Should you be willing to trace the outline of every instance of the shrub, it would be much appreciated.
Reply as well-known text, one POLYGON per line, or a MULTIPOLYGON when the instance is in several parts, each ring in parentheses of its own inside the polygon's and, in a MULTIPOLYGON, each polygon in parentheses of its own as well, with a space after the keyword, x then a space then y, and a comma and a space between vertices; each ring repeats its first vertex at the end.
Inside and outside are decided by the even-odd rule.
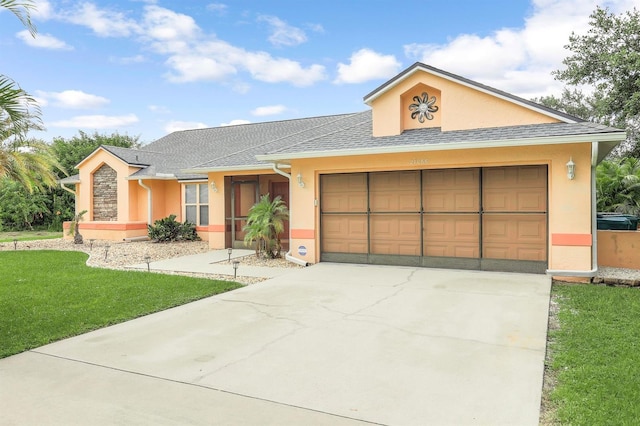
POLYGON ((177 221, 175 215, 170 215, 170 216, 155 221, 153 225, 148 225, 148 234, 150 239, 156 242, 192 241, 196 241, 201 240, 197 234, 194 224, 187 222, 181 223, 177 221))

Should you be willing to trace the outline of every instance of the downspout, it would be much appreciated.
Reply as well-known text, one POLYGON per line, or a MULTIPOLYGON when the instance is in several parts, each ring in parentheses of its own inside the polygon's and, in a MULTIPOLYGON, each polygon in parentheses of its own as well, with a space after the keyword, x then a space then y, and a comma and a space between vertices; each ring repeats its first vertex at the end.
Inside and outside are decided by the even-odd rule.
POLYGON ((597 208, 596 175, 596 170, 598 154, 598 142, 592 142, 591 175, 591 220, 592 242, 592 269, 589 271, 554 270, 546 270, 547 275, 562 276, 587 277, 594 277, 598 271, 597 242, 597 208))
POLYGON ((138 184, 142 187, 147 190, 148 215, 148 219, 147 221, 150 226, 152 223, 152 189, 148 186, 143 183, 142 179, 138 179, 138 184))
MULTIPOLYGON (((291 235, 291 225, 289 228, 289 246, 290 244, 289 250, 285 255, 285 259, 290 262, 295 263, 302 266, 308 266, 307 262, 301 259, 295 257, 291 255, 291 244, 292 240, 291 235)), ((289 180, 289 199, 291 202, 291 174, 287 173, 282 170, 278 168, 278 163, 272 163, 272 169, 278 174, 285 177, 289 180)), ((289 208, 289 215, 291 219, 291 208, 289 208)))

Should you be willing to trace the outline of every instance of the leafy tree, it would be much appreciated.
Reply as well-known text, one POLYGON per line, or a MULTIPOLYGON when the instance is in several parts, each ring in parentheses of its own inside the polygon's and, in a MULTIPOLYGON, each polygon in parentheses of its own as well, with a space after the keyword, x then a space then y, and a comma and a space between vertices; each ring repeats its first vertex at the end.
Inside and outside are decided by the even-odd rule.
POLYGON ((52 148, 60 164, 65 170, 72 171, 75 166, 101 145, 108 145, 127 148, 136 148, 140 146, 139 141, 139 136, 133 137, 126 135, 121 135, 116 132, 109 135, 95 132, 91 135, 79 130, 78 135, 74 136, 68 140, 62 137, 54 138, 52 144, 52 148))
POLYGON ((598 211, 607 212, 615 212, 640 216, 640 159, 632 157, 620 159, 608 160, 603 161, 596 169, 596 175, 597 205, 598 211))
POLYGON ((46 215, 50 213, 48 206, 48 195, 38 190, 30 193, 22 186, 17 182, 7 179, 0 180, 0 229, 15 230, 34 229, 34 226, 42 226, 46 215))
POLYGON ((247 223, 242 230, 246 232, 244 240, 245 245, 248 246, 254 243, 256 244, 256 256, 259 257, 261 253, 270 258, 280 258, 282 248, 280 235, 284 230, 284 223, 289 217, 289 212, 283 200, 278 195, 275 199, 271 200, 269 194, 265 194, 260 199, 249 211, 247 223))
POLYGON ((590 28, 585 36, 572 33, 566 48, 573 53, 562 61, 566 68, 554 72, 555 78, 572 86, 589 85, 595 89, 594 96, 588 97, 594 120, 609 125, 627 129, 628 137, 623 149, 640 158, 640 149, 638 143, 640 133, 640 11, 633 9, 617 16, 598 6, 590 16, 590 28))

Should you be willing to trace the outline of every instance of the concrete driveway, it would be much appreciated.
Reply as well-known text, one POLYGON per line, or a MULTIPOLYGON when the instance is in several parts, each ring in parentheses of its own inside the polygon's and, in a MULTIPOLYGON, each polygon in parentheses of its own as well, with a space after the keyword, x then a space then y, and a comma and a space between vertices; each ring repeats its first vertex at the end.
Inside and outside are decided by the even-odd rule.
POLYGON ((548 277, 535 275, 322 263, 235 291, 93 332, 0 360, 0 400, 3 406, 0 424, 128 424, 203 424, 352 425, 373 423, 395 425, 437 424, 537 425, 543 374, 550 282, 548 277))

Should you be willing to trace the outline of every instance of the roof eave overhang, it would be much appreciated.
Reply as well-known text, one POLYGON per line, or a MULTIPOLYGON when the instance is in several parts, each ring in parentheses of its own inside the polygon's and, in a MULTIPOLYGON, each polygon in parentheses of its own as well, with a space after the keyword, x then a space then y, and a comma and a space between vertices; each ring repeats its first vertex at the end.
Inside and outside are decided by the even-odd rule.
POLYGON ((625 132, 607 133, 545 137, 535 138, 512 139, 477 141, 463 141, 452 143, 446 143, 402 146, 375 147, 371 148, 305 152, 257 155, 256 157, 259 161, 274 162, 289 161, 295 159, 317 158, 343 156, 351 156, 434 151, 440 151, 470 149, 515 147, 543 145, 602 142, 622 142, 626 137, 625 132))
POLYGON ((126 177, 125 176, 125 180, 133 180, 131 181, 140 180, 162 180, 167 181, 171 180, 175 180, 179 179, 174 175, 175 176, 159 176, 155 175, 149 176, 132 176, 134 175, 126 177))
POLYGON ((547 110, 535 107, 526 103, 518 101, 518 100, 470 83, 447 74, 439 72, 434 69, 427 68, 421 65, 417 65, 399 78, 366 97, 364 101, 368 106, 372 106, 372 102, 401 83, 409 77, 417 72, 422 71, 473 89, 534 111, 566 123, 576 123, 579 121, 572 120, 565 116, 553 113, 547 110))
POLYGON ((236 171, 240 171, 249 170, 253 171, 262 170, 271 170, 271 164, 251 165, 227 166, 206 167, 187 169, 182 170, 182 173, 189 174, 191 173, 196 174, 205 174, 213 172, 236 171))

